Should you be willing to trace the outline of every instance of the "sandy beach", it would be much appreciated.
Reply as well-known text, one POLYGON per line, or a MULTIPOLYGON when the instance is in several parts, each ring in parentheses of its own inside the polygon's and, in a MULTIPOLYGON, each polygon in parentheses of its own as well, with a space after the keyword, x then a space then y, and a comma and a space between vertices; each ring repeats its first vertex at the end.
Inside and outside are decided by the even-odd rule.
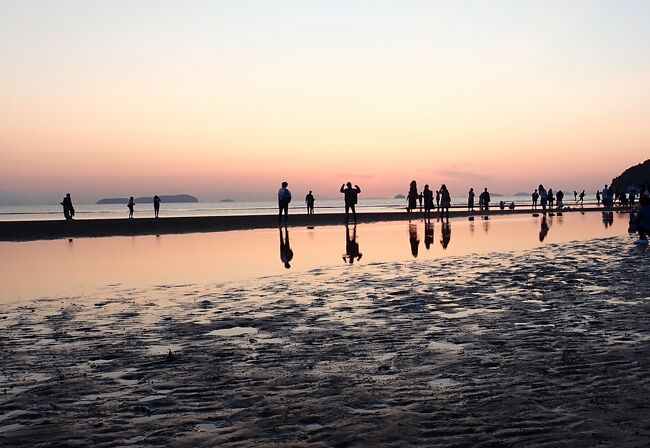
POLYGON ((127 290, 114 285, 80 296, 0 304, 0 446, 178 446, 319 446, 500 446, 599 446, 638 447, 650 444, 650 335, 650 302, 647 271, 649 252, 632 245, 626 237, 615 237, 549 246, 526 251, 319 269, 300 274, 202 286, 186 284, 127 290))
MULTIPOLYGON (((0 241, 25 241, 47 239, 89 237, 152 235, 273 228, 278 226, 278 216, 268 215, 199 216, 159 218, 115 219, 83 219, 67 221, 63 220, 0 221, 0 241)), ((302 213, 290 215, 288 226, 320 226, 341 224, 345 222, 345 213, 325 213, 309 215, 302 213)), ((402 221, 423 218, 423 212, 408 213, 401 211, 358 213, 358 223, 402 221)), ((478 220, 483 215, 493 216, 541 213, 541 209, 520 208, 513 210, 501 210, 495 207, 487 213, 477 211, 468 213, 464 207, 450 210, 450 218, 476 216, 478 220)), ((604 211, 602 207, 587 206, 562 209, 562 213, 604 211)), ((440 216, 437 212, 431 215, 435 219, 440 216)))

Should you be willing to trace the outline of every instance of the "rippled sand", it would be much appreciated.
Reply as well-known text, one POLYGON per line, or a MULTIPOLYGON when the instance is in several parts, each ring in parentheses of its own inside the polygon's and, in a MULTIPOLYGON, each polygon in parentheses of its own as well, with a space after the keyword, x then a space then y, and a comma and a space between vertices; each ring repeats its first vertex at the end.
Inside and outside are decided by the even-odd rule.
POLYGON ((128 291, 113 286, 87 296, 0 306, 0 445, 7 446, 337 446, 603 446, 634 447, 650 445, 650 291, 647 270, 650 252, 633 246, 627 238, 614 238, 547 246, 525 253, 496 254, 318 270, 294 276, 279 284, 274 278, 209 287, 186 285, 128 291))

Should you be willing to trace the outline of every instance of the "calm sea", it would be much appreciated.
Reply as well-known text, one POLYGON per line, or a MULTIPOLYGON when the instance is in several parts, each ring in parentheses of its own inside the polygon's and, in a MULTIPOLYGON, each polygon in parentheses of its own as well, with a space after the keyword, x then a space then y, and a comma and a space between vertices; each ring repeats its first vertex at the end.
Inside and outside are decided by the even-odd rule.
MULTIPOLYGON (((277 210, 277 201, 258 201, 256 202, 212 202, 161 204, 160 217, 253 215, 275 214, 277 210)), ((57 204, 44 205, 0 206, 0 221, 21 220, 57 220, 63 218, 61 205, 57 204)), ((75 203, 76 219, 105 218, 128 218, 128 210, 125 204, 83 204, 75 203)), ((378 199, 366 199, 360 198, 360 202, 357 206, 357 210, 361 212, 396 211, 403 211, 406 204, 405 199, 382 198, 378 199)), ((315 204, 315 213, 329 213, 343 211, 343 203, 341 199, 331 200, 317 200, 315 204)), ((502 200, 508 203, 513 202, 518 206, 530 206, 530 197, 514 196, 492 197, 491 207, 498 207, 498 203, 502 200)), ((135 207, 135 217, 153 217, 153 205, 149 203, 138 203, 135 207)), ((290 205, 290 210, 294 213, 305 213, 305 207, 304 202, 296 198, 290 205)), ((452 207, 464 208, 467 200, 465 197, 453 197, 452 202, 452 207)), ((565 201, 565 205, 572 205, 573 200, 565 201)))

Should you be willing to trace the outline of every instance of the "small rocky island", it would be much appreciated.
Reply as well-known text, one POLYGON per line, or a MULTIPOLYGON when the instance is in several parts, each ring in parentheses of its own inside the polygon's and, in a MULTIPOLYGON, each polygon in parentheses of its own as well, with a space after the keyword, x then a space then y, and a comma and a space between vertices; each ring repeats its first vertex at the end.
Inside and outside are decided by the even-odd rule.
MULTIPOLYGON (((198 203, 199 199, 191 195, 185 194, 181 194, 179 195, 163 195, 159 196, 162 203, 198 203)), ((105 198, 98 201, 97 200, 97 204, 125 204, 129 202, 129 198, 105 198)), ((138 197, 134 199, 135 203, 144 203, 153 202, 153 197, 138 197)))

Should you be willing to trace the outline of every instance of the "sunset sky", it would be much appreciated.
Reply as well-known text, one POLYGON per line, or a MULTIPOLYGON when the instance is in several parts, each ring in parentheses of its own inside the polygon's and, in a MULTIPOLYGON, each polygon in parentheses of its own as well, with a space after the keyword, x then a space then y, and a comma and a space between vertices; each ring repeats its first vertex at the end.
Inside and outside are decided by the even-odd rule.
POLYGON ((281 180, 287 180, 295 193, 314 190, 318 197, 336 197, 342 181, 360 184, 366 198, 406 193, 410 179, 434 185, 446 182, 453 194, 463 194, 471 186, 506 194, 530 190, 540 182, 553 188, 594 189, 650 155, 650 1, 642 1, 240 1, 0 1, 0 195, 32 202, 57 200, 68 190, 78 202, 113 196, 190 193, 202 199, 273 199, 281 180))

